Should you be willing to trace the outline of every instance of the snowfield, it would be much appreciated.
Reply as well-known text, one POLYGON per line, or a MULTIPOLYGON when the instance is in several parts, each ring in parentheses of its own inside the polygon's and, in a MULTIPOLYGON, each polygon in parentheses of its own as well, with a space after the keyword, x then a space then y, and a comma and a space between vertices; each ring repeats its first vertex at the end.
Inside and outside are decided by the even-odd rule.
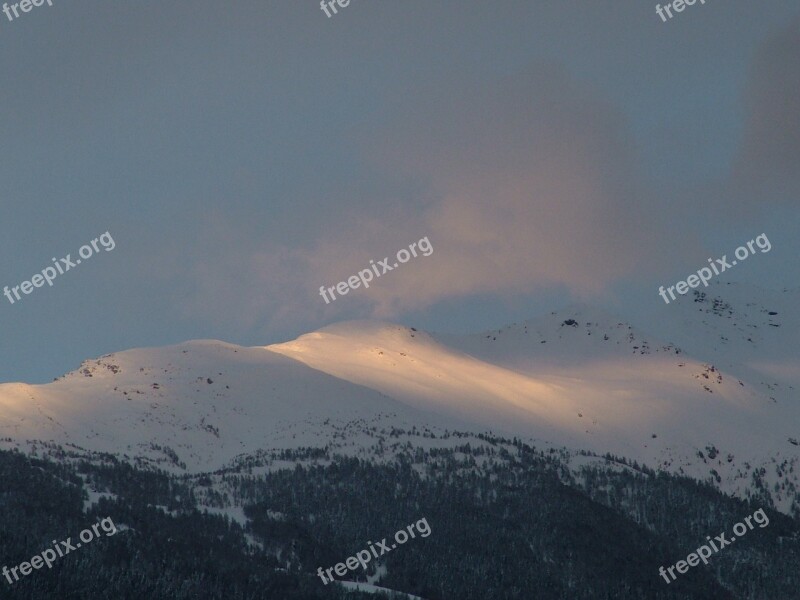
MULTIPOLYGON (((91 360, 49 385, 0 384, 0 447, 42 452, 44 441, 74 452, 101 452, 179 472, 211 472, 247 455, 274 448, 327 447, 367 456, 380 429, 487 432, 520 437, 537 445, 615 454, 650 466, 712 482, 725 491, 744 498, 757 486, 767 487, 779 509, 789 511, 795 496, 800 454, 800 358, 796 291, 768 292, 744 286, 718 284, 660 309, 653 327, 662 337, 635 328, 620 318, 586 306, 576 306, 495 331, 463 336, 433 334, 389 323, 358 321, 335 324, 285 343, 248 348, 217 341, 194 341, 169 347, 127 350, 91 360)), ((416 438, 415 444, 436 445, 438 441, 416 438)), ((587 462, 586 457, 575 457, 575 470, 587 462)))

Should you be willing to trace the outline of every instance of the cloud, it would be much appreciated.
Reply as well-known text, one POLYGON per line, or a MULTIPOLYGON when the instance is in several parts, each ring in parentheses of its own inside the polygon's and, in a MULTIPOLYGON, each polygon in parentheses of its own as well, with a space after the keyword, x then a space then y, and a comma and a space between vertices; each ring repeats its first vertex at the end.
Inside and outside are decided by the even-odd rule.
POLYGON ((408 219, 405 244, 427 234, 436 248, 430 264, 409 264, 373 292, 377 315, 384 316, 400 310, 424 307, 440 300, 487 292, 506 294, 535 291, 544 287, 564 286, 578 295, 602 293, 612 281, 636 271, 653 253, 654 236, 646 232, 651 219, 641 206, 653 202, 642 182, 634 146, 622 117, 611 105, 574 82, 558 66, 535 67, 521 75, 491 82, 470 81, 468 77, 391 106, 392 124, 373 134, 380 139, 366 146, 379 164, 425 184, 427 197, 407 211, 418 216, 408 219))
MULTIPOLYGON (((381 88, 380 109, 365 111, 356 129, 336 129, 335 144, 315 130, 322 157, 332 159, 326 171, 311 167, 303 186, 281 188, 282 196, 262 205, 232 189, 230 207, 245 208, 208 216, 196 240, 189 230, 169 253, 160 252, 147 267, 165 254, 185 257, 191 247, 202 260, 185 264, 167 259, 163 270, 174 302, 189 320, 207 319, 234 332, 248 329, 272 332, 301 331, 327 320, 372 316, 391 319, 407 313, 481 297, 520 299, 556 289, 578 300, 597 301, 633 280, 651 282, 669 280, 672 272, 697 269, 697 259, 720 254, 728 235, 738 242, 740 228, 767 231, 760 222, 751 226, 753 210, 765 205, 788 211, 800 190, 800 62, 800 21, 796 19, 764 43, 754 57, 743 95, 745 127, 731 172, 706 181, 685 181, 682 171, 662 173, 659 188, 650 185, 648 170, 640 163, 641 151, 621 108, 596 89, 576 79, 562 65, 540 64, 504 77, 453 70, 436 79, 428 73, 381 88), (318 292, 320 286, 332 286, 426 235, 433 245, 434 255, 415 258, 393 272, 326 305, 318 292), (303 216, 287 218, 288 211, 274 206, 291 208, 303 216)), ((655 110, 649 119, 671 123, 655 110)), ((260 193, 256 181, 250 195, 260 193)))
POLYGON ((642 181, 635 146, 617 109, 570 79, 559 66, 534 67, 520 76, 487 82, 464 76, 442 86, 416 88, 413 99, 403 98, 389 104, 380 124, 369 124, 358 138, 365 157, 388 179, 405 179, 407 194, 396 191, 374 200, 369 209, 338 192, 342 208, 338 217, 293 246, 243 234, 220 214, 203 234, 207 246, 216 248, 214 258, 194 267, 178 298, 186 314, 194 318, 227 312, 230 320, 271 329, 333 317, 366 316, 391 318, 405 311, 426 308, 436 303, 489 293, 509 296, 549 288, 567 289, 576 296, 604 294, 610 284, 660 260, 662 245, 652 226, 654 202, 642 181), (332 286, 369 265, 369 259, 381 260, 427 235, 435 250, 431 257, 418 257, 374 282, 368 290, 360 288, 326 306, 318 293, 320 285, 332 286))

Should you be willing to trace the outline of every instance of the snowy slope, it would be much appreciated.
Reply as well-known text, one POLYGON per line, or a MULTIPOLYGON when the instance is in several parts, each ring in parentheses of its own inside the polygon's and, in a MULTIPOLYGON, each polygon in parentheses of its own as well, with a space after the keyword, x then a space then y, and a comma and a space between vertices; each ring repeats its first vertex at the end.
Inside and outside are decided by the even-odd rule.
MULTIPOLYGON (((213 341, 197 341, 169 347, 131 350, 85 362, 79 369, 47 385, 0 384, 0 447, 42 448, 42 442, 141 459, 175 471, 209 471, 269 448, 325 447, 370 456, 382 429, 422 427, 518 436, 535 443, 618 456, 716 483, 725 491, 744 496, 765 485, 780 509, 790 509, 800 472, 800 414, 798 366, 796 292, 754 292, 743 287, 719 286, 668 307, 658 324, 664 339, 634 328, 620 318, 586 306, 575 306, 496 331, 464 336, 436 335, 388 323, 357 321, 334 325, 282 344, 249 348, 213 341), (732 288, 731 300, 719 296, 732 288)), ((575 460, 576 470, 587 461, 575 460)), ((434 444, 417 438, 412 443, 434 444)))
MULTIPOLYGON (((689 355, 678 345, 657 339, 606 313, 579 305, 529 322, 471 336, 430 335, 395 325, 358 322, 338 324, 289 342, 267 347, 331 375, 372 388, 414 406, 432 408, 441 414, 461 416, 499 431, 599 453, 609 452, 645 463, 717 483, 726 491, 745 496, 753 483, 753 473, 763 467, 766 473, 759 474, 784 510, 791 504, 796 476, 789 472, 799 460, 800 410, 797 402, 773 400, 766 385, 738 360, 732 361, 687 337, 688 345, 698 348, 698 355, 689 355)), ((688 325, 685 331, 696 336, 710 336, 710 331, 688 325)))
POLYGON ((780 435, 784 439, 796 433, 790 415, 798 416, 786 406, 779 407, 732 375, 682 353, 678 348, 646 337, 623 323, 598 322, 596 314, 576 309, 554 314, 537 326, 526 324, 479 336, 446 337, 449 346, 429 335, 393 325, 356 322, 335 325, 290 342, 269 347, 328 374, 372 388, 414 406, 432 408, 444 415, 464 416, 477 423, 511 433, 527 435, 570 446, 648 458, 650 463, 662 447, 673 446, 703 447, 710 442, 751 452, 763 447, 765 437, 780 435))
POLYGON ((650 317, 654 331, 671 340, 678 341, 685 351, 698 356, 713 356, 721 368, 731 368, 746 377, 764 393, 776 401, 796 401, 800 390, 800 341, 797 336, 800 331, 800 290, 786 290, 775 292, 744 284, 715 282, 706 289, 695 290, 677 303, 662 307, 650 317))
MULTIPOLYGON (((31 385, 16 383, 0 385, 0 438, 11 438, 6 447, 31 438, 94 451, 144 457, 164 468, 182 470, 181 462, 191 471, 218 469, 236 456, 265 448, 294 448, 302 446, 324 447, 341 428, 354 422, 399 424, 429 420, 384 395, 326 375, 271 352, 212 341, 195 341, 170 347, 128 350, 86 362, 77 370, 47 385, 31 385)), ((347 443, 359 444, 357 433, 351 432, 347 443)))

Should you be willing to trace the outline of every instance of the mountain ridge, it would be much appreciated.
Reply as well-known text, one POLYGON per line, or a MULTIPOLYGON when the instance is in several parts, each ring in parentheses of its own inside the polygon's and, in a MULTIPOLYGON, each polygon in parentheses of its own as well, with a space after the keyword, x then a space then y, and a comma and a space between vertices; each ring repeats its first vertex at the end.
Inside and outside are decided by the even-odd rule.
MULTIPOLYGON (((127 350, 87 361, 50 384, 0 383, 0 447, 30 450, 39 441, 89 452, 108 453, 179 472, 213 471, 248 455, 275 448, 334 447, 345 453, 368 456, 381 429, 492 432, 600 456, 608 453, 716 485, 723 491, 741 497, 767 489, 777 507, 787 513, 798 509, 796 465, 800 459, 798 402, 793 402, 793 370, 783 370, 779 381, 764 380, 769 370, 752 368, 749 349, 711 353, 681 328, 673 329, 679 339, 664 341, 607 312, 582 304, 497 330, 469 335, 436 334, 385 322, 353 321, 337 323, 277 345, 245 347, 213 340, 196 340, 172 346, 127 350)), ((710 328, 733 344, 731 331, 754 332, 753 317, 774 322, 789 300, 744 300, 748 310, 734 320, 742 300, 729 301, 705 291, 687 301, 673 319, 701 318, 695 335, 707 336, 710 328)), ((790 329, 763 334, 763 345, 791 338, 790 329)), ((795 352, 771 348, 768 356, 791 358, 795 352)))

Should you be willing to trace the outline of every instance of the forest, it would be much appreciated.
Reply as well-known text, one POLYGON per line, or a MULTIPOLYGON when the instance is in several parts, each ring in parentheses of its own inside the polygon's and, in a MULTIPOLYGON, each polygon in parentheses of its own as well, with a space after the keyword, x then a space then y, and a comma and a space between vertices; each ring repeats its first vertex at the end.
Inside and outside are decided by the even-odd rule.
POLYGON ((11 585, 4 581, 1 598, 228 599, 374 599, 382 597, 321 583, 316 568, 333 564, 425 516, 433 534, 413 540, 348 576, 429 600, 574 599, 788 599, 797 597, 800 540, 797 520, 771 509, 768 494, 744 501, 725 496, 708 484, 661 473, 609 456, 576 474, 567 469, 559 451, 541 451, 521 441, 484 437, 449 448, 396 447, 390 460, 340 456, 323 448, 273 451, 216 473, 178 476, 133 466, 112 456, 56 461, 0 451, 0 551, 3 565, 14 566, 102 518, 111 515, 119 534, 102 538, 11 585), (715 555, 707 566, 696 567, 669 585, 657 575, 659 567, 673 564, 711 535, 730 529, 731 525, 760 507, 765 509, 771 523, 715 555), (222 513, 239 506, 246 519, 233 519, 222 513), (87 503, 90 490, 97 502, 87 503))

